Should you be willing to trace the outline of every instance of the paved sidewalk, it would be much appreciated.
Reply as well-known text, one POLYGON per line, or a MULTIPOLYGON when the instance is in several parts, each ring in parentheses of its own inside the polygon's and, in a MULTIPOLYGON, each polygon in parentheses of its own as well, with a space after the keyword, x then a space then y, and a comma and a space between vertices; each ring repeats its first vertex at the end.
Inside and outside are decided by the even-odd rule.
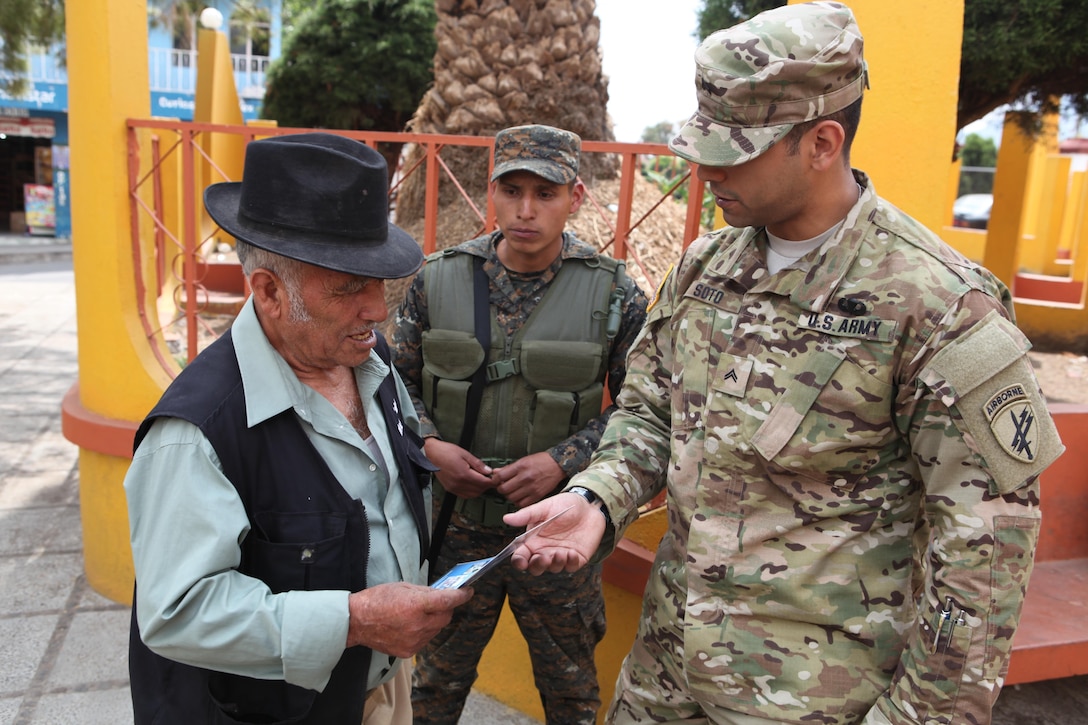
MULTIPOLYGON (((61 434, 60 401, 77 377, 75 299, 71 262, 62 245, 47 244, 48 249, 12 249, 20 241, 5 237, 0 238, 0 725, 131 725, 132 719, 127 668, 129 609, 97 594, 87 585, 83 572, 79 494, 78 449, 61 434)), ((537 722, 488 697, 473 693, 462 718, 462 723, 530 725, 537 722)))
MULTIPOLYGON (((8 263, 4 260, 43 258, 12 251, 4 258, 3 247, 22 243, 0 235, 0 725, 128 725, 132 723, 127 674, 128 608, 101 597, 89 588, 83 575, 76 447, 61 436, 60 401, 77 377, 74 285, 70 259, 60 250, 61 261, 8 263)), ((1006 688, 999 700, 992 725, 1068 725, 1088 723, 1088 676, 1006 688)), ((470 725, 531 725, 537 721, 474 692, 460 722, 470 725)))

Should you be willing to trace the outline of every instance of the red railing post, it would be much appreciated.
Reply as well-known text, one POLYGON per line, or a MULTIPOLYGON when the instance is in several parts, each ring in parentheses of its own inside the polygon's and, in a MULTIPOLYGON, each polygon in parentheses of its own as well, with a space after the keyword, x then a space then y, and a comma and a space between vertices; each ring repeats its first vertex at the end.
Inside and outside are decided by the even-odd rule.
POLYGON ((187 342, 187 358, 190 363, 199 351, 198 344, 196 277, 197 272, 196 259, 197 244, 196 239, 199 219, 195 202, 195 187, 196 179, 193 146, 197 133, 190 129, 182 128, 181 134, 183 202, 182 206, 183 232, 182 237, 184 301, 184 314, 186 322, 187 342))
POLYGON ((426 142, 425 199, 424 243, 423 250, 425 255, 433 253, 437 247, 437 223, 439 184, 438 144, 434 142, 426 142))
POLYGON ((627 241, 629 233, 633 205, 634 177, 637 161, 637 152, 623 152, 621 156, 621 179, 619 193, 615 240, 614 257, 625 261, 627 257, 627 241))
MULTIPOLYGON (((163 195, 161 173, 153 173, 153 190, 154 246, 156 259, 157 291, 161 295, 165 282, 165 235, 163 231, 163 195)), ((160 139, 158 135, 151 135, 151 146, 152 168, 159 169, 161 165, 160 139)))

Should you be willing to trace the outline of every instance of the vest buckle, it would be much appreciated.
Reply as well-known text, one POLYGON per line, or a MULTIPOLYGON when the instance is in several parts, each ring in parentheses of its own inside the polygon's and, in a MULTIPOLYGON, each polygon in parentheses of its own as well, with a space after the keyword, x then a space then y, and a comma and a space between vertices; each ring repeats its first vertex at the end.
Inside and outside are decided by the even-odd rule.
POLYGON ((516 375, 520 373, 520 360, 517 358, 496 361, 488 365, 486 369, 486 378, 489 383, 494 382, 516 375))

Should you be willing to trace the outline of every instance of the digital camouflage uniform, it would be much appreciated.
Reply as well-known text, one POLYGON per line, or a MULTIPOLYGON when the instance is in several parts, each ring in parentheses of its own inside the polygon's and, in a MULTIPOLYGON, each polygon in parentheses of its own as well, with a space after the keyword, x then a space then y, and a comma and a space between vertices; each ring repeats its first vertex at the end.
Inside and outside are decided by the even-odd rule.
MULTIPOLYGON (((767 271, 767 233, 762 227, 726 228, 695 241, 665 280, 629 357, 626 383, 591 467, 571 480, 600 494, 621 534, 642 503, 667 490, 668 524, 647 583, 639 632, 619 678, 608 722, 661 722, 719 709, 784 723, 987 723, 1003 680, 1032 565, 1040 523, 1038 474, 1063 451, 1026 354, 1030 344, 1013 323, 1011 294, 992 274, 963 257, 877 194, 866 176, 855 170, 859 199, 824 244, 773 275, 767 271)), ((860 99, 865 76, 860 37, 848 8, 813 2, 781 8, 709 37, 698 50, 700 108, 670 147, 694 162, 727 167, 754 159, 798 123, 831 114, 860 99)))
MULTIPOLYGON (((599 564, 577 572, 534 576, 510 566, 500 567, 473 585, 475 593, 471 602, 457 609, 450 624, 418 654, 412 690, 417 722, 456 723, 476 676, 478 662, 507 599, 529 646, 535 678, 549 723, 594 723, 600 703, 593 651, 606 630, 599 564)), ((457 249, 486 259, 484 269, 489 278, 490 302, 500 328, 509 339, 524 325, 567 259, 595 259, 597 250, 566 232, 560 256, 543 273, 515 274, 503 267, 495 253, 499 232, 463 243, 457 249)), ((421 333, 431 327, 423 272, 413 282, 396 318, 394 361, 417 406, 423 437, 436 436, 438 431, 423 404, 421 333)), ((487 525, 460 513, 453 514, 435 570, 440 575, 456 563, 487 558, 502 550, 519 531, 503 524, 487 525)), ((625 356, 645 317, 646 297, 631 282, 622 309, 620 329, 607 355, 608 389, 614 397, 623 379, 625 356)), ((610 407, 579 432, 547 450, 568 476, 585 468, 614 407, 610 407)), ((441 498, 436 496, 436 513, 441 498)))

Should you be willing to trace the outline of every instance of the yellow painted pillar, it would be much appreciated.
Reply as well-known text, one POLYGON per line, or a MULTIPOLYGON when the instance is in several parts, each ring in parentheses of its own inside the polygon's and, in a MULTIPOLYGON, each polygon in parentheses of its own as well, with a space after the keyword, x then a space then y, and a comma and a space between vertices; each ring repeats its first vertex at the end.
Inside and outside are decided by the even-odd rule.
POLYGON ((139 318, 138 306, 150 307, 150 293, 138 301, 134 255, 130 240, 126 118, 150 116, 146 3, 137 1, 83 0, 66 4, 73 256, 77 307, 79 384, 64 401, 65 435, 80 445, 80 497, 87 582, 100 593, 121 603, 130 601, 133 579, 126 508, 122 484, 129 460, 115 447, 99 446, 72 432, 79 420, 95 419, 104 428, 124 429, 143 418, 168 383, 168 376, 155 359, 139 318))
POLYGON ((1070 175, 1069 194, 1062 225, 1062 231, 1059 247, 1071 264, 1070 278, 1083 283, 1088 281, 1088 245, 1085 241, 1088 234, 1088 172, 1078 171, 1070 175))
POLYGON ((1039 194, 1035 197, 1039 205, 1035 229, 1035 241, 1029 247, 1032 251, 1032 262, 1028 265, 1029 270, 1052 276, 1067 276, 1068 268, 1057 261, 1063 219, 1068 191, 1072 157, 1053 154, 1045 156, 1039 194))
POLYGON ((937 233, 949 223, 945 181, 953 157, 956 131, 956 112, 964 0, 915 0, 909 3, 884 0, 850 0, 865 42, 864 53, 869 69, 871 88, 866 92, 859 132, 853 147, 852 165, 869 173, 879 194, 937 233), (924 50, 920 50, 918 38, 925 38, 924 50))
POLYGON ((1047 265, 1048 241, 1044 236, 1049 233, 1050 212, 1055 199, 1051 196, 1055 189, 1053 177, 1049 168, 1051 156, 1058 154, 1058 115, 1053 113, 1044 116, 1039 134, 1027 138, 1031 151, 1023 200, 1023 209, 1018 242, 1018 271, 1035 274, 1044 274, 1047 265))
POLYGON ((1006 111, 1001 143, 999 148, 993 190, 994 202, 987 232, 987 239, 983 264, 1011 289, 1016 275, 1020 270, 1019 250, 1025 204, 1035 143, 1021 131, 1016 118, 1022 112, 1006 111))
MULTIPOLYGON (((201 27, 198 32, 197 80, 193 122, 233 125, 243 125, 244 121, 236 88, 228 39, 224 33, 214 27, 209 28, 201 27)), ((196 199, 202 200, 204 190, 208 185, 224 181, 237 181, 241 179, 244 160, 245 141, 240 135, 211 133, 202 135, 200 142, 207 156, 214 164, 201 159, 196 176, 196 199)), ((215 225, 201 205, 199 211, 200 220, 199 239, 203 240, 213 233, 215 225)), ((215 239, 216 246, 220 241, 229 241, 229 236, 222 239, 215 239)), ((203 248, 204 253, 211 253, 214 248, 203 248)))

